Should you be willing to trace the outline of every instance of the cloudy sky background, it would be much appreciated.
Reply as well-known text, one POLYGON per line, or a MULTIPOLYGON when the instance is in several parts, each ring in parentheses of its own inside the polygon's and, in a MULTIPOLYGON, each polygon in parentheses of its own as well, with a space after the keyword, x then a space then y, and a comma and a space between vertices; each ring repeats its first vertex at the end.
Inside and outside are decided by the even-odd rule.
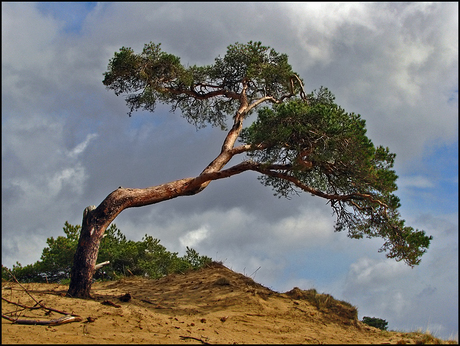
POLYGON ((137 112, 129 119, 123 97, 117 97, 102 85, 102 76, 113 53, 123 46, 131 47, 138 53, 147 42, 162 43, 162 50, 180 56, 183 64, 211 64, 218 55, 224 55, 229 44, 258 41, 288 55, 293 69, 304 79, 307 92, 326 85, 336 96, 336 101, 348 111, 361 114, 367 122, 368 134, 375 144, 387 146, 395 153, 402 217, 412 226, 435 236, 432 245, 419 266, 412 269, 377 252, 382 244, 380 239, 353 240, 333 231, 334 218, 324 200, 306 194, 287 200, 274 197, 271 190, 260 184, 254 172, 211 183, 201 194, 125 211, 114 221, 128 239, 139 240, 146 234, 159 238, 168 250, 183 253, 187 245, 277 291, 283 292, 297 286, 303 289, 313 288, 350 302, 359 308, 359 317, 368 316, 387 319, 390 329, 412 331, 420 328, 443 338, 458 337, 458 3, 125 3, 2 3, 2 264, 10 267, 17 261, 24 265, 38 261, 48 237, 63 235, 63 223, 81 224, 83 208, 98 204, 117 187, 145 187, 196 175, 218 154, 225 133, 210 127, 197 131, 181 117, 160 105, 154 114, 137 112))

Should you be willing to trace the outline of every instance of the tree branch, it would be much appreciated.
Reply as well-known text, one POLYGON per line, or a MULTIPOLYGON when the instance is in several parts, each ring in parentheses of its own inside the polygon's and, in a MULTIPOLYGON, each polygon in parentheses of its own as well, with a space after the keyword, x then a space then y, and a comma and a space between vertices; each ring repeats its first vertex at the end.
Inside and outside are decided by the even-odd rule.
POLYGON ((277 99, 271 96, 265 96, 251 103, 248 107, 248 111, 256 107, 262 103, 267 101, 275 104, 279 104, 283 102, 284 100, 285 99, 296 95, 292 94, 285 94, 287 95, 283 95, 280 99, 277 99))
POLYGON ((157 87, 158 91, 163 92, 167 92, 176 95, 180 95, 184 94, 196 99, 202 100, 207 99, 218 96, 225 96, 231 99, 239 99, 240 95, 237 93, 223 89, 223 88, 205 93, 200 93, 195 90, 196 85, 192 85, 190 89, 182 89, 184 88, 179 89, 172 87, 157 87))
POLYGON ((258 99, 249 105, 247 110, 248 112, 262 103, 267 101, 275 104, 279 104, 283 102, 284 102, 285 99, 290 98, 296 95, 294 88, 294 81, 296 81, 300 88, 300 93, 299 91, 300 97, 304 100, 308 99, 307 98, 302 81, 301 80, 296 74, 293 74, 290 78, 290 93, 284 95, 279 98, 278 99, 272 96, 265 96, 261 98, 258 99))
POLYGON ((300 97, 304 100, 308 99, 307 98, 302 81, 301 80, 296 74, 293 74, 290 79, 291 90, 291 94, 294 94, 294 80, 296 80, 299 85, 300 89, 300 97))
POLYGON ((289 168, 289 165, 265 166, 258 164, 253 167, 253 170, 257 171, 263 174, 274 177, 283 179, 291 182, 301 189, 312 194, 326 199, 333 200, 341 201, 360 200, 367 200, 372 203, 378 204, 386 209, 388 208, 388 205, 379 200, 374 198, 371 194, 361 193, 354 193, 342 195, 338 194, 328 194, 313 188, 304 184, 298 179, 290 175, 275 171, 272 169, 284 169, 289 168))
POLYGON ((95 266, 95 270, 97 270, 101 268, 106 265, 110 264, 110 261, 106 261, 101 263, 100 263, 95 266))
POLYGON ((15 319, 2 314, 2 318, 9 320, 15 324, 34 325, 57 325, 74 322, 79 322, 83 320, 79 317, 74 316, 70 315, 67 315, 57 319, 51 320, 37 320, 15 319))
POLYGON ((255 150, 261 150, 269 147, 269 145, 265 143, 261 143, 256 145, 247 144, 239 146, 234 148, 230 151, 232 155, 236 155, 241 153, 250 151, 255 150))

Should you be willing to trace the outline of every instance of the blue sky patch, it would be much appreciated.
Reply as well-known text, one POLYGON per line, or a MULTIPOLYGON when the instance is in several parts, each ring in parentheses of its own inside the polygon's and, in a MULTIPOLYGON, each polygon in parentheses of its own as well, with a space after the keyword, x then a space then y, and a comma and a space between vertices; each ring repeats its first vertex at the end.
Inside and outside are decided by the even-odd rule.
POLYGON ((86 17, 96 6, 98 2, 38 2, 36 5, 38 10, 45 15, 50 15, 57 20, 65 22, 64 31, 68 33, 76 33, 80 32, 83 23, 86 17))

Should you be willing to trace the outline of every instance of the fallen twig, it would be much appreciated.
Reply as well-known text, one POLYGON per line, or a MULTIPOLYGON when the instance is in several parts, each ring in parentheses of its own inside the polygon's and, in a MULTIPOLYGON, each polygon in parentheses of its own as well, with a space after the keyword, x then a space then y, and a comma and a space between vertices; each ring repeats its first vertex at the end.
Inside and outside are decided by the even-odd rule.
POLYGON ((2 317, 13 322, 15 324, 36 325, 58 325, 73 322, 78 322, 82 320, 80 317, 73 316, 71 315, 67 315, 57 319, 51 320, 35 320, 15 319, 2 314, 2 317))
POLYGON ((68 312, 62 311, 52 308, 47 307, 42 304, 41 305, 41 301, 36 303, 40 306, 32 306, 34 307, 27 306, 23 304, 17 303, 10 301, 3 297, 2 298, 3 300, 11 304, 19 306, 25 309, 29 309, 31 310, 36 309, 40 309, 40 308, 51 311, 59 313, 64 315, 68 315, 80 317, 79 316, 68 312))
POLYGON ((7 267, 1 266, 6 269, 10 275, 21 288, 34 300, 36 304, 32 307, 10 301, 3 297, 1 298, 5 301, 11 304, 22 307, 24 309, 30 309, 30 310, 43 308, 42 309, 48 310, 48 314, 51 311, 66 315, 60 318, 52 320, 30 320, 15 318, 10 317, 2 314, 2 318, 4 318, 17 324, 40 325, 58 325, 72 322, 76 322, 81 321, 81 318, 77 315, 45 306, 41 301, 37 301, 24 286, 22 286, 16 278, 7 267))
POLYGON ((42 308, 41 306, 37 306, 37 303, 35 306, 31 307, 27 306, 23 304, 18 303, 10 301, 7 299, 3 297, 2 296, 2 300, 6 301, 6 302, 14 305, 19 306, 25 309, 29 309, 33 310, 34 309, 38 309, 42 308))
POLYGON ((185 339, 192 339, 202 342, 204 344, 211 344, 205 341, 200 338, 189 336, 180 336, 180 338, 185 339))
POLYGON ((155 305, 155 303, 149 300, 145 299, 141 299, 142 302, 145 302, 150 304, 155 305))
POLYGON ((106 300, 104 301, 100 304, 106 305, 113 306, 117 308, 121 308, 121 306, 112 302, 113 301, 106 300))
POLYGON ((2 264, 2 268, 5 268, 12 277, 15 281, 33 300, 39 305, 41 305, 29 292, 26 288, 22 286, 16 278, 7 267, 4 267, 2 264))

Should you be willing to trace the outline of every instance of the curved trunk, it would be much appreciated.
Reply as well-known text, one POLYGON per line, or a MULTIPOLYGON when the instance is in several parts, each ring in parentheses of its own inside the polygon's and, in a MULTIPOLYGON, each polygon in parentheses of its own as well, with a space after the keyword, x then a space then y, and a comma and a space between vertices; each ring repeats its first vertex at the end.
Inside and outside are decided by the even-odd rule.
POLYGON ((240 173, 250 168, 244 165, 237 165, 221 173, 222 168, 229 162, 234 155, 249 148, 234 150, 234 145, 242 129, 242 123, 249 107, 246 95, 247 81, 243 81, 243 89, 239 96, 240 106, 234 118, 234 122, 223 143, 220 153, 202 172, 198 177, 178 180, 161 185, 143 189, 119 188, 108 195, 104 201, 96 208, 95 206, 87 207, 84 212, 80 237, 71 271, 71 279, 67 295, 72 297, 85 298, 91 298, 90 291, 101 239, 106 229, 121 211, 127 208, 145 206, 180 196, 193 195, 200 192, 208 186, 211 181, 240 173))
POLYGON ((120 213, 126 208, 143 206, 152 204, 177 197, 181 195, 190 195, 196 193, 199 189, 199 185, 192 183, 195 178, 187 178, 157 186, 143 189, 119 188, 111 193, 106 198, 98 207, 92 206, 86 208, 83 214, 82 227, 81 232, 70 275, 71 279, 67 294, 72 297, 85 298, 91 298, 90 292, 92 281, 95 271, 96 262, 99 250, 100 242, 106 229, 115 218, 120 213))
POLYGON ((121 187, 109 194, 98 207, 92 206, 87 207, 83 214, 82 228, 76 252, 74 256, 74 262, 71 271, 71 280, 67 294, 72 297, 81 298, 91 298, 90 292, 96 264, 100 243, 106 229, 119 213, 128 208, 144 206, 157 203, 181 196, 193 195, 200 192, 208 185, 210 181, 225 178, 253 168, 252 165, 244 162, 240 164, 223 171, 219 171, 208 173, 203 173, 199 176, 195 178, 187 178, 152 187, 142 189, 124 188, 121 187))

